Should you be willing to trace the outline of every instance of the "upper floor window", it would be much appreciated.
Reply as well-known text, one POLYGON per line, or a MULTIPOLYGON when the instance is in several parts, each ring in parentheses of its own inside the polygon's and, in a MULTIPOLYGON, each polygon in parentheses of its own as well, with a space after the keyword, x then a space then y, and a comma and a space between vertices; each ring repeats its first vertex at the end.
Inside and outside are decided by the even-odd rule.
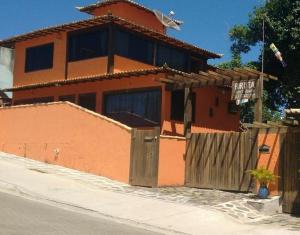
POLYGON ((72 34, 69 38, 68 46, 69 44, 68 53, 69 56, 68 61, 75 61, 87 59, 104 56, 107 56, 108 50, 107 51, 108 39, 108 33, 107 29, 103 29, 99 30, 100 29, 86 32, 77 33, 73 35, 72 34))
POLYGON ((121 30, 117 30, 115 36, 116 37, 115 44, 115 53, 121 56, 122 56, 149 64, 153 64, 154 48, 154 43, 151 41, 141 36, 136 35, 132 33, 121 30))
POLYGON ((26 49, 25 69, 25 72, 29 72, 46 69, 51 69, 53 66, 53 59, 54 43, 49 43, 51 44, 40 45, 42 46, 31 47, 26 49))
POLYGON ((158 44, 157 50, 156 61, 156 65, 159 66, 163 66, 165 63, 170 67, 178 70, 187 72, 188 70, 188 54, 183 51, 179 50, 167 45, 162 44, 158 44))
POLYGON ((190 72, 195 73, 199 73, 199 71, 206 71, 206 67, 207 63, 205 59, 198 57, 196 57, 192 56, 191 59, 191 65, 190 72))

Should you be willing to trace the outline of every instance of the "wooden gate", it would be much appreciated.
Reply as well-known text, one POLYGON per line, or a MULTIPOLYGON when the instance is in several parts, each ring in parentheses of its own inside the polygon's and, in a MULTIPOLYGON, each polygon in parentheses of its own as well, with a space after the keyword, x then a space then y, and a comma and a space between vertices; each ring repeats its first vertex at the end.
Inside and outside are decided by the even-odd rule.
POLYGON ((283 171, 283 202, 282 204, 283 212, 295 214, 300 214, 300 172, 299 174, 300 166, 300 129, 291 129, 283 136, 285 149, 284 148, 283 171))
POLYGON ((131 152, 130 173, 130 184, 133 185, 143 186, 150 187, 157 187, 158 173, 159 147, 160 127, 155 128, 147 129, 138 129, 134 128, 132 132, 131 152))
POLYGON ((256 168, 258 148, 257 139, 258 131, 248 131, 250 132, 212 133, 202 133, 192 134, 190 139, 187 143, 186 156, 186 169, 185 182, 187 186, 192 187, 215 189, 225 190, 240 191, 246 192, 251 190, 254 186, 252 183, 250 174, 245 171, 256 168))

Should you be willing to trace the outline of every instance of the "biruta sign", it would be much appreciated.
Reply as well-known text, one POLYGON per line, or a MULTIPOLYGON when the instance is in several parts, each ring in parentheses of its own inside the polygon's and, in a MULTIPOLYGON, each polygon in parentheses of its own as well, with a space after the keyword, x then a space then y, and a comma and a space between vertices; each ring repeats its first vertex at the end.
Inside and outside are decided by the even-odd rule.
POLYGON ((231 99, 234 100, 252 100, 258 98, 257 91, 257 80, 249 80, 245 81, 233 81, 232 84, 232 94, 231 99))

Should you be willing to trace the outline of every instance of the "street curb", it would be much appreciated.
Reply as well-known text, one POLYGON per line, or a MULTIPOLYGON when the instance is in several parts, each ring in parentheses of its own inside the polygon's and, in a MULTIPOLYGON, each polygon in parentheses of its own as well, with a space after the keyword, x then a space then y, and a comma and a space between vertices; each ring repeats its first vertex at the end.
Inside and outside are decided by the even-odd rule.
POLYGON ((132 220, 117 217, 102 213, 102 212, 79 206, 78 205, 62 201, 58 201, 30 191, 23 188, 19 186, 6 182, 0 180, 0 192, 9 194, 27 199, 32 201, 36 201, 42 203, 62 209, 69 211, 72 211, 77 213, 84 214, 108 220, 119 223, 153 232, 169 235, 173 234, 180 235, 189 235, 189 234, 170 229, 168 229, 157 226, 150 225, 146 223, 143 223, 132 220))

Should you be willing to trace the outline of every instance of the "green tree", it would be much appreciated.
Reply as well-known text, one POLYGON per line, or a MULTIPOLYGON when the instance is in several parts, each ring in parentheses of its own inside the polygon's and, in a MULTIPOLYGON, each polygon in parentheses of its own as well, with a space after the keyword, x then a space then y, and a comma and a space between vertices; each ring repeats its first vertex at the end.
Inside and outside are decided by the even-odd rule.
MULTIPOLYGON (((265 57, 264 61, 265 65, 265 71, 278 77, 278 81, 270 81, 264 84, 267 92, 265 96, 265 105, 267 105, 267 110, 271 113, 275 110, 279 110, 283 108, 300 107, 300 0, 269 0, 266 4, 260 7, 256 7, 250 15, 247 25, 235 25, 230 31, 230 37, 233 43, 231 49, 233 55, 233 59, 241 56, 241 53, 248 53, 251 49, 251 47, 261 43, 262 39, 262 26, 263 18, 265 21, 265 57), (280 63, 275 57, 269 46, 273 42, 282 53, 284 58, 288 65, 286 68, 283 68, 280 63)), ((258 69, 261 69, 261 56, 258 61, 254 62, 258 69)), ((227 66, 235 63, 233 60, 220 66, 227 66)))

